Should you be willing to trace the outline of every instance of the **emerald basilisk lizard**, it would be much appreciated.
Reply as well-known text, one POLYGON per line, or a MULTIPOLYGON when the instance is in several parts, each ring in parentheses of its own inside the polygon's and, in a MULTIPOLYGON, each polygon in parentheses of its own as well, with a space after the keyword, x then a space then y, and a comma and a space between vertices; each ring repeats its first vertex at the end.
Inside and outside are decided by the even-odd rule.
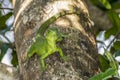
POLYGON ((66 59, 66 56, 64 56, 62 49, 56 45, 57 42, 62 41, 62 37, 63 37, 61 33, 60 34, 56 28, 52 28, 48 29, 49 25, 55 21, 59 18, 66 15, 71 14, 78 14, 79 16, 80 12, 79 11, 73 10, 65 10, 67 11, 63 11, 53 16, 43 23, 40 27, 37 33, 31 46, 28 51, 28 56, 29 58, 33 56, 35 53, 39 56, 40 56, 40 62, 43 69, 46 69, 46 65, 45 64, 44 59, 50 55, 56 52, 60 52, 59 53, 62 58, 62 59, 66 59), (46 34, 44 36, 44 34, 46 30, 46 34))

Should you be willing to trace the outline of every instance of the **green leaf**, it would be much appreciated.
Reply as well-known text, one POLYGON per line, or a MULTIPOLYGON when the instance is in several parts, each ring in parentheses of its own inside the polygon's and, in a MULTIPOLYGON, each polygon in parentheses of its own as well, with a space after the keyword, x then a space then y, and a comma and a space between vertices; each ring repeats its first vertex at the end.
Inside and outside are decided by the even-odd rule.
POLYGON ((120 50, 120 41, 116 41, 113 46, 115 49, 116 50, 120 50))
POLYGON ((12 63, 15 68, 18 64, 18 59, 16 51, 13 50, 12 55, 13 56, 12 60, 11 64, 12 63))
POLYGON ((117 32, 119 30, 115 27, 113 27, 111 28, 105 32, 105 39, 108 39, 111 35, 115 35, 117 32))
POLYGON ((112 55, 109 51, 105 50, 105 54, 110 63, 110 65, 113 69, 117 70, 118 68, 118 64, 115 60, 112 55))
POLYGON ((0 60, 0 62, 6 53, 9 47, 9 45, 7 44, 3 44, 0 48, 1 49, 0 60))
POLYGON ((119 30, 118 31, 120 30, 120 19, 118 15, 120 15, 114 11, 110 11, 109 10, 108 15, 114 26, 115 27, 119 30))
POLYGON ((105 7, 107 9, 111 9, 111 6, 108 0, 99 0, 105 7))
POLYGON ((117 70, 116 70, 112 68, 108 68, 103 74, 102 77, 104 77, 106 79, 112 76, 112 75, 116 75, 117 70))
POLYGON ((96 75, 89 79, 90 80, 105 80, 111 77, 116 74, 117 71, 115 69, 111 68, 108 69, 104 72, 102 72, 97 75, 96 75))
POLYGON ((120 29, 120 19, 118 15, 119 14, 114 11, 109 11, 108 14, 109 18, 111 21, 113 25, 113 27, 106 31, 105 34, 105 39, 109 38, 111 35, 117 35, 115 34, 119 33, 120 29))
POLYGON ((99 54, 99 59, 100 63, 101 67, 100 65, 102 71, 104 72, 104 71, 110 67, 109 62, 103 55, 99 54))
POLYGON ((12 15, 14 13, 10 12, 9 13, 0 17, 0 30, 2 30, 6 28, 6 23, 7 19, 9 19, 12 15))

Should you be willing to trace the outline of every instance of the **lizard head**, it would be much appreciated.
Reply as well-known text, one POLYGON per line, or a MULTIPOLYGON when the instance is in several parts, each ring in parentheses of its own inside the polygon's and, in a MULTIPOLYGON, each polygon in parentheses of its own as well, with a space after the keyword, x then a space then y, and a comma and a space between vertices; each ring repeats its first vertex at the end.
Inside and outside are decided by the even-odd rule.
POLYGON ((57 42, 62 40, 62 38, 60 34, 57 29, 58 28, 52 28, 48 29, 48 31, 46 33, 46 38, 50 40, 56 41, 57 42))

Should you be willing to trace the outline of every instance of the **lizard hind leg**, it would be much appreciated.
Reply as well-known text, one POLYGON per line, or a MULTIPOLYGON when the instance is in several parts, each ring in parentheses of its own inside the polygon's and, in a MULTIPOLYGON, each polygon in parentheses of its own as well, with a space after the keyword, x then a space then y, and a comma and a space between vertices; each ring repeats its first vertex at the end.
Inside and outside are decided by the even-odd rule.
POLYGON ((45 64, 44 59, 40 58, 40 63, 43 71, 44 70, 47 68, 45 64))
POLYGON ((47 67, 44 60, 46 58, 51 54, 48 53, 46 53, 40 57, 40 63, 43 70, 45 70, 47 67))

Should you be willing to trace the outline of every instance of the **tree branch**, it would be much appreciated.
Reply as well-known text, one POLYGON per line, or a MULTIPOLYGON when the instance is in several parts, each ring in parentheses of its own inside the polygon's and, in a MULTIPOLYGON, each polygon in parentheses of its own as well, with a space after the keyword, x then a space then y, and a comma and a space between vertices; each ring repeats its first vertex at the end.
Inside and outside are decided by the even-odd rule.
POLYGON ((0 6, 0 10, 1 9, 13 10, 12 8, 1 8, 0 6))

